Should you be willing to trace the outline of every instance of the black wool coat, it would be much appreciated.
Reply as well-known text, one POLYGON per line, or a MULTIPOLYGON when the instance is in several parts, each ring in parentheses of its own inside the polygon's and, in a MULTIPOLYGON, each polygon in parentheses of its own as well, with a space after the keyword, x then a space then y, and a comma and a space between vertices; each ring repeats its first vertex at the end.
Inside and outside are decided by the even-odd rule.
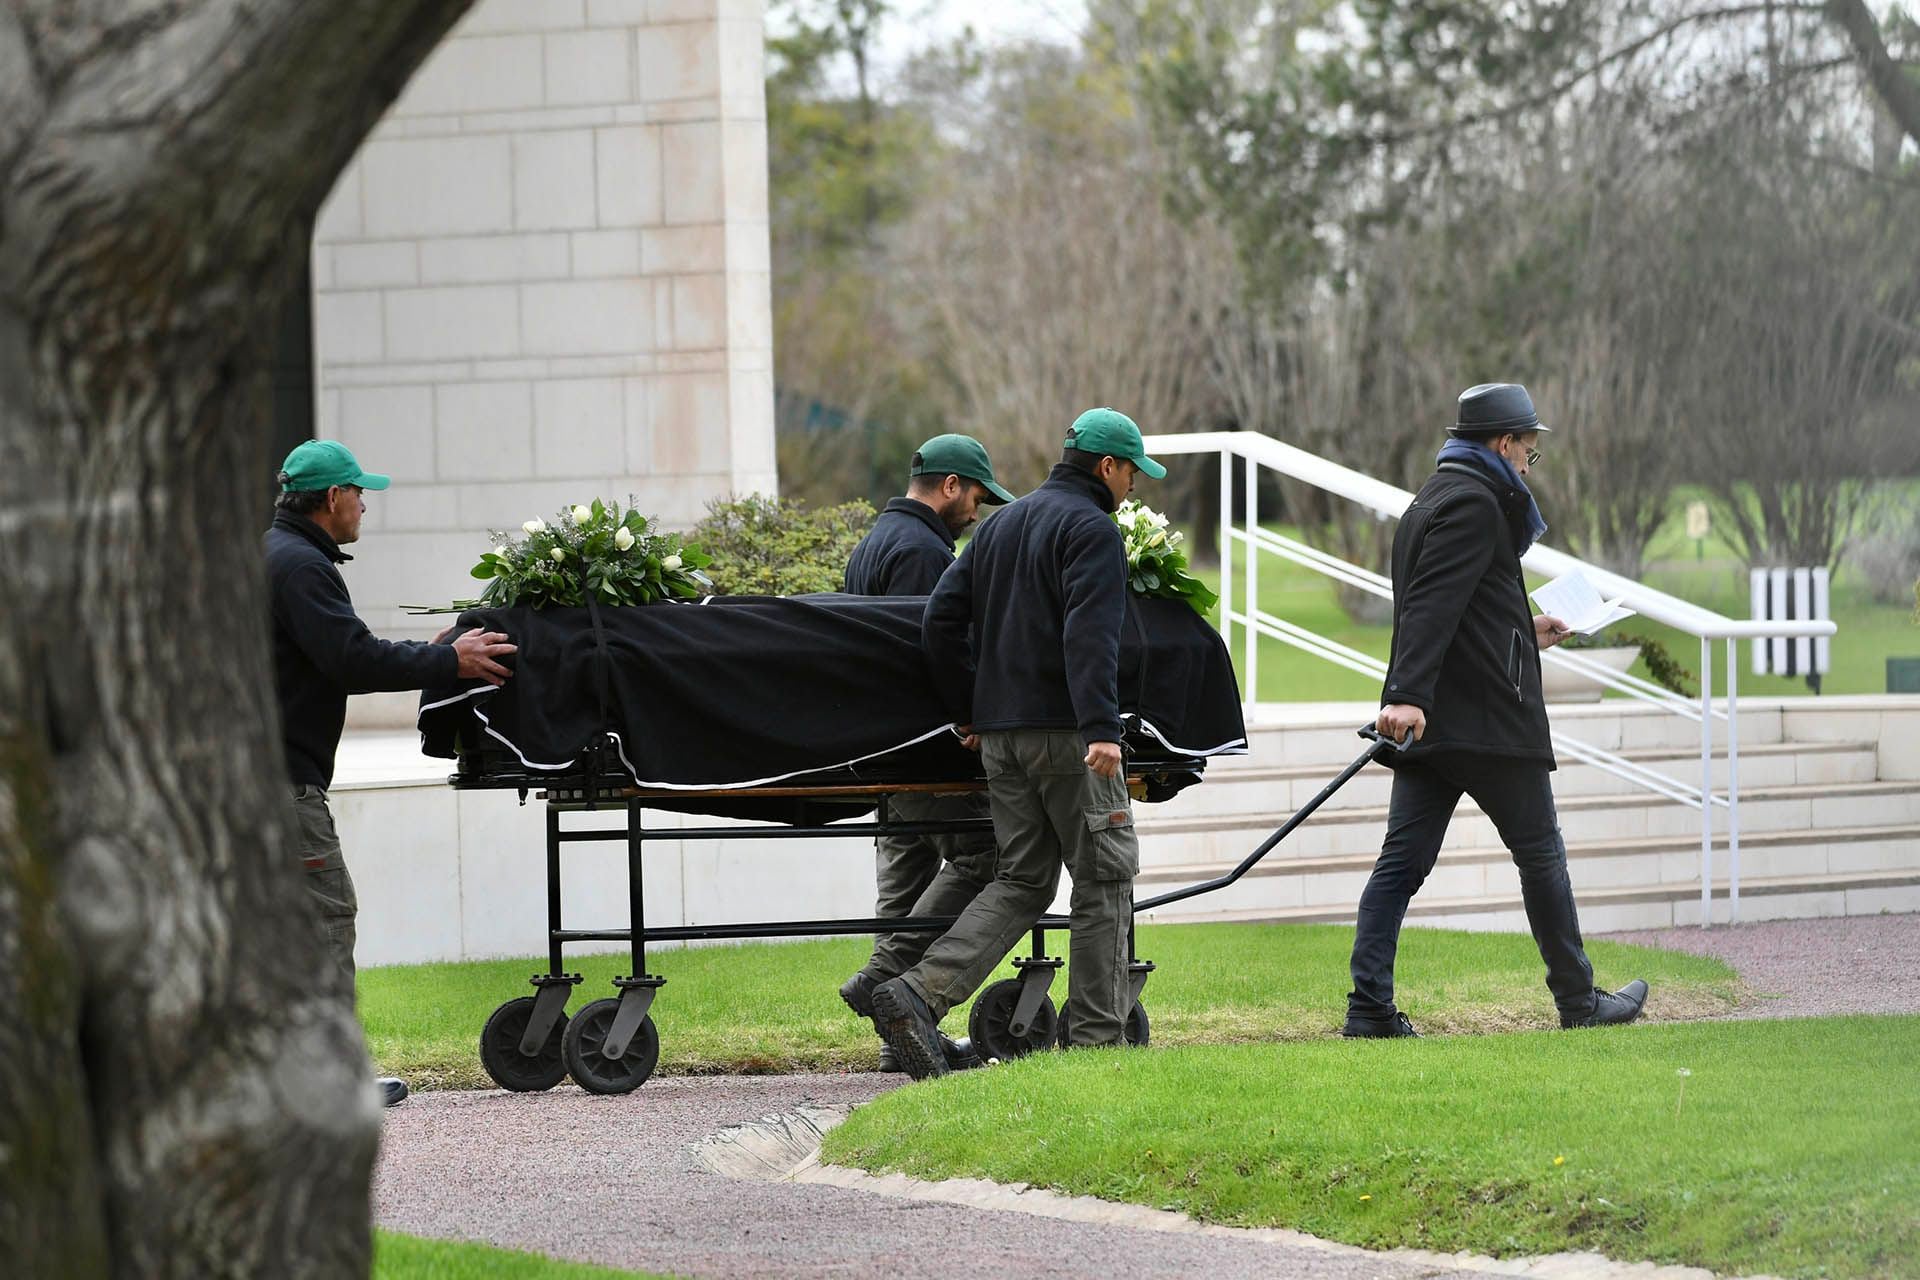
POLYGON ((1400 759, 1413 759, 1437 753, 1469 753, 1554 763, 1541 683, 1540 659, 1518 550, 1526 544, 1527 494, 1474 468, 1448 462, 1423 485, 1400 521, 1392 548, 1394 605, 1392 650, 1380 700, 1422 707, 1428 716, 1424 737, 1400 759))
POLYGON ((460 660, 451 645, 380 640, 357 616, 337 564, 350 559, 327 534, 307 518, 278 512, 264 539, 271 604, 273 662, 284 749, 291 782, 330 788, 350 693, 414 690, 456 679, 460 660))
POLYGON ((845 589, 849 594, 883 596, 928 595, 954 558, 955 539, 938 516, 925 504, 909 497, 891 498, 852 554, 845 572, 845 589))

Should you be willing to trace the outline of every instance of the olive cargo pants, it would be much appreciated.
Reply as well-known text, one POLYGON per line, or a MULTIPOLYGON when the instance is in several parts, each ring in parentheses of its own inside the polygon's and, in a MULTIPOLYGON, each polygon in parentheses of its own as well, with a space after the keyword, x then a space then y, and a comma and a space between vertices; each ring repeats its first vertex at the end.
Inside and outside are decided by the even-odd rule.
POLYGON ((977 989, 1052 902, 1063 866, 1072 878, 1070 963, 1071 1039, 1075 1045, 1120 1044, 1131 1003, 1129 964, 1133 879, 1139 867, 1138 843, 1124 777, 1102 778, 1084 764, 1086 747, 1077 731, 1020 730, 981 734, 981 749, 999 854, 995 877, 903 977, 939 1019, 977 989))
MULTIPOLYGON (((910 916, 957 916, 993 878, 997 852, 993 831, 980 830, 950 835, 897 835, 876 838, 876 916, 883 918, 910 916)), ((932 795, 905 793, 888 798, 889 815, 896 821, 917 822, 990 817, 990 806, 986 794, 932 795)), ((919 961, 938 933, 878 934, 872 956, 862 971, 876 984, 897 977, 919 961)))
POLYGON ((290 797, 297 824, 299 844, 296 852, 305 871, 308 892, 323 931, 332 978, 343 983, 345 992, 352 994, 355 970, 354 951, 356 939, 357 895, 342 852, 324 789, 310 784, 291 784, 290 797))

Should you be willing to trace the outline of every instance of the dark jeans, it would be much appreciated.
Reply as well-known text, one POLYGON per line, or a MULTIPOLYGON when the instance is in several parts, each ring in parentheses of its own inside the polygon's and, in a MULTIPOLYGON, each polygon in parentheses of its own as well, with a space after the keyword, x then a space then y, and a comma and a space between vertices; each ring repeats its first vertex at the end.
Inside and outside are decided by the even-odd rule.
POLYGON ((1434 756, 1396 768, 1382 852, 1360 899, 1351 968, 1353 989, 1349 997, 1349 1014, 1382 1018, 1395 1012, 1393 970, 1400 930, 1409 902, 1434 867, 1450 820, 1462 795, 1470 795, 1495 825, 1519 872, 1523 900, 1531 931, 1547 969, 1547 984, 1560 1010, 1584 1013, 1593 1006, 1592 968, 1585 955, 1552 794, 1549 771, 1543 764, 1478 756, 1434 756))

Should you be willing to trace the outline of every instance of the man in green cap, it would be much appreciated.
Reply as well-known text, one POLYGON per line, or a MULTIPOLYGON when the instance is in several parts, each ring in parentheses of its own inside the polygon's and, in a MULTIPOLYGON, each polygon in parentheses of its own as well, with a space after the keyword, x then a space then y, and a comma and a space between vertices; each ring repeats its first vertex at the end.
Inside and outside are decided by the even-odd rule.
POLYGON ((957 538, 976 522, 979 505, 1011 503, 1013 495, 997 483, 987 451, 977 440, 962 434, 943 434, 927 440, 911 457, 907 495, 890 499, 850 558, 845 575, 846 591, 862 595, 927 595, 954 558, 957 538))
MULTIPOLYGON (((977 440, 962 434, 942 434, 926 441, 911 457, 907 495, 891 499, 853 553, 846 570, 846 590, 853 595, 927 596, 954 559, 956 538, 976 521, 979 505, 1012 502, 1012 495, 997 482, 987 451, 977 440)), ((992 880, 996 850, 992 832, 982 830, 954 836, 879 836, 876 856, 877 918, 956 915, 992 880)), ((873 1018, 872 989, 903 972, 923 955, 933 934, 880 934, 869 962, 839 988, 842 998, 859 1016, 873 1018)), ((990 816, 984 795, 932 796, 906 793, 889 800, 890 817, 904 823, 990 816)), ((964 1047, 943 1036, 942 1045, 950 1065, 959 1065, 969 1058, 964 1047)), ((883 1071, 899 1070, 892 1048, 883 1044, 879 1064, 883 1071)))
POLYGON ((918 1079, 946 1073, 936 1025, 948 1010, 967 999, 1051 904, 1063 865, 1072 877, 1069 1042, 1073 1046, 1119 1045, 1130 1008, 1129 937, 1138 848, 1123 766, 1118 684, 1120 634, 1125 615, 1128 572, 1124 540, 1110 515, 1131 491, 1137 474, 1161 479, 1166 471, 1146 454, 1139 427, 1122 413, 1104 407, 1081 414, 1067 434, 1061 461, 1042 485, 987 523, 937 585, 928 601, 923 637, 931 674, 959 725, 978 735, 999 851, 994 879, 911 969, 874 989, 872 1004, 904 1069, 918 1079))
MULTIPOLYGON (((324 929, 331 970, 318 985, 339 984, 350 999, 353 988, 356 899, 327 800, 349 693, 418 689, 459 676, 501 684, 512 673, 497 660, 515 651, 505 635, 474 628, 446 645, 450 627, 430 643, 385 641, 374 636, 355 612, 337 565, 350 559, 340 548, 357 540, 365 507, 363 491, 387 489, 390 478, 362 470, 351 451, 336 441, 303 442, 288 455, 278 476, 281 491, 265 544, 272 615, 273 658, 282 737, 306 883, 324 929)), ((407 1086, 397 1078, 379 1081, 387 1106, 406 1098, 407 1086)))

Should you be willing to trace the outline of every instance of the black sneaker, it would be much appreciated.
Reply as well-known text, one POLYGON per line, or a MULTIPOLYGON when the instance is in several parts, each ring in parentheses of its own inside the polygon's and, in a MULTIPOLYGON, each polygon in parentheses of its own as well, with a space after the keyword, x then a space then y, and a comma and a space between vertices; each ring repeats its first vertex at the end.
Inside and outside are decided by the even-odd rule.
POLYGON ((1346 1038, 1421 1038, 1405 1013, 1397 1011, 1385 1017, 1373 1017, 1349 1013, 1341 1033, 1346 1038))
POLYGON ((873 1007, 887 1041, 894 1051, 901 1068, 915 1081, 947 1075, 948 1067, 935 1020, 922 998, 899 977, 873 988, 873 1007))
POLYGON ((397 1078, 379 1078, 376 1082, 382 1094, 383 1106, 392 1107, 406 1100, 410 1093, 409 1087, 404 1080, 397 1078))
POLYGON ((1593 1009, 1583 1013, 1561 1010, 1560 1023, 1563 1029, 1629 1024, 1641 1015, 1648 992, 1646 981, 1636 979, 1616 993, 1595 991, 1593 1009))

